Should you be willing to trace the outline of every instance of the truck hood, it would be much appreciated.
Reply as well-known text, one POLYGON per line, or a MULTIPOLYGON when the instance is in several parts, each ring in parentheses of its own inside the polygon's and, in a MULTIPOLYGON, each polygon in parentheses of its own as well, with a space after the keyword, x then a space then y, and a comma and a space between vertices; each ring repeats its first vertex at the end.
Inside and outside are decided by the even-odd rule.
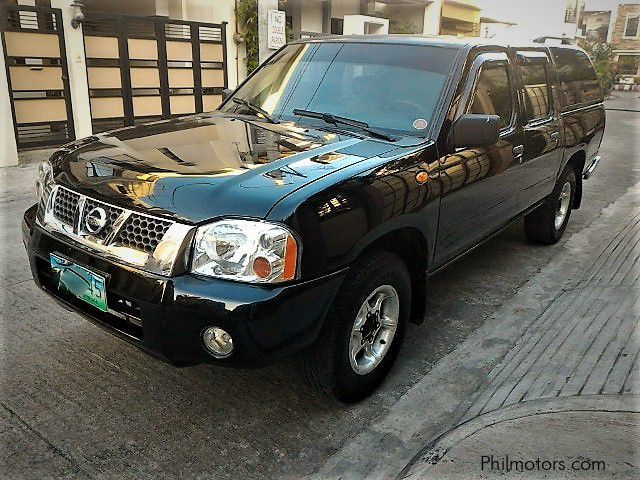
POLYGON ((398 149, 400 145, 315 129, 293 123, 270 124, 250 117, 229 116, 218 113, 188 117, 126 128, 88 138, 66 146, 53 156, 55 181, 87 195, 124 207, 143 211, 189 223, 200 223, 217 217, 234 215, 264 218, 277 202, 297 189, 350 165, 398 149))

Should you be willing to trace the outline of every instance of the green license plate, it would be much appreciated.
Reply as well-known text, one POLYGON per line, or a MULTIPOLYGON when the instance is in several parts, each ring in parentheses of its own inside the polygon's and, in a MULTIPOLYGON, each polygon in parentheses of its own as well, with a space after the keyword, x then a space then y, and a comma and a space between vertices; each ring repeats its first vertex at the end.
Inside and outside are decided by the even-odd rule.
POLYGON ((106 297, 106 281, 105 277, 58 256, 50 253, 50 262, 54 279, 60 292, 69 294, 87 303, 104 312, 108 311, 106 297))

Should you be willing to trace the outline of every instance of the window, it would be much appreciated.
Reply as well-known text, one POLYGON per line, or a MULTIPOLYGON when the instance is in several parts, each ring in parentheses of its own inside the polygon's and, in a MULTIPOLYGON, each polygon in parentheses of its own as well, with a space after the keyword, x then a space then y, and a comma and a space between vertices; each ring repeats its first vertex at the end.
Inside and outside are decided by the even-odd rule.
POLYGON ((552 52, 556 63, 560 85, 561 99, 562 104, 565 110, 574 106, 603 100, 603 95, 601 87, 595 71, 589 59, 585 53, 579 49, 563 47, 551 47, 552 52))
POLYGON ((339 35, 343 35, 344 22, 345 21, 341 18, 331 18, 331 34, 339 35))
POLYGON ((549 117, 550 111, 550 96, 549 87, 547 81, 547 68, 546 64, 532 64, 518 67, 522 78, 524 98, 527 117, 528 121, 536 120, 549 117))
MULTIPOLYGON (((287 45, 260 68, 254 75, 236 91, 235 97, 244 99, 285 121, 298 121, 304 124, 327 126, 322 120, 299 117, 293 114, 293 109, 306 109, 350 118, 367 123, 374 128, 387 129, 393 134, 424 136, 424 130, 414 126, 416 120, 424 119, 428 122, 435 111, 456 54, 457 49, 415 45, 324 42, 287 45)), ((244 107, 230 100, 221 107, 221 111, 246 112, 244 107)))
POLYGON ((468 109, 468 113, 487 114, 500 116, 500 128, 503 128, 511 124, 513 105, 509 76, 505 65, 492 65, 486 62, 481 69, 472 101, 468 109))
POLYGON ((624 37, 638 37, 638 32, 640 21, 640 15, 631 16, 633 15, 627 15, 626 20, 624 31, 624 37))
POLYGON ((620 55, 618 58, 617 67, 616 71, 617 75, 630 75, 637 76, 640 69, 640 55, 620 55))

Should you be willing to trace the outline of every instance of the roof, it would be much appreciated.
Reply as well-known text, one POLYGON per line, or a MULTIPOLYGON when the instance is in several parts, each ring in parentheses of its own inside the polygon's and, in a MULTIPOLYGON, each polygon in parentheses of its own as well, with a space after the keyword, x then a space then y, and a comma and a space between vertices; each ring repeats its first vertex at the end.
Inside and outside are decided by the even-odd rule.
MULTIPOLYGON (((406 35, 402 34, 378 35, 367 34, 365 35, 349 35, 339 36, 339 35, 316 37, 308 39, 301 39, 290 43, 327 43, 331 42, 342 43, 368 43, 391 44, 419 45, 444 47, 460 49, 478 46, 512 47, 519 48, 543 47, 548 46, 543 43, 521 42, 511 44, 507 42, 491 39, 476 37, 466 37, 460 38, 453 36, 441 36, 414 34, 406 35)), ((562 45, 562 47, 570 47, 570 45, 562 45)))
POLYGON ((482 9, 476 5, 464 2, 465 1, 449 0, 445 0, 445 3, 455 5, 460 7, 474 10, 479 11, 482 9))
POLYGON ((415 34, 406 35, 404 34, 379 35, 373 34, 366 34, 364 35, 335 35, 309 38, 290 42, 293 43, 320 43, 337 42, 393 44, 422 45, 450 47, 457 48, 461 48, 473 43, 475 39, 415 34))

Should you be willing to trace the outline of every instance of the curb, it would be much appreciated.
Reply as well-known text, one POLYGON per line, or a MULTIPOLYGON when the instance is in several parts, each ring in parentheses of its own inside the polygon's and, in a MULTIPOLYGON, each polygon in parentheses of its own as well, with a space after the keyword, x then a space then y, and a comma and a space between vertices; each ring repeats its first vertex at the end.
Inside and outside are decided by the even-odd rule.
POLYGON ((509 421, 540 415, 556 413, 577 412, 640 413, 640 395, 590 395, 589 396, 561 397, 536 400, 516 404, 478 416, 458 425, 435 439, 418 452, 408 464, 400 473, 397 478, 404 479, 415 476, 428 478, 428 470, 438 464, 452 448, 469 437, 485 428, 509 421))

